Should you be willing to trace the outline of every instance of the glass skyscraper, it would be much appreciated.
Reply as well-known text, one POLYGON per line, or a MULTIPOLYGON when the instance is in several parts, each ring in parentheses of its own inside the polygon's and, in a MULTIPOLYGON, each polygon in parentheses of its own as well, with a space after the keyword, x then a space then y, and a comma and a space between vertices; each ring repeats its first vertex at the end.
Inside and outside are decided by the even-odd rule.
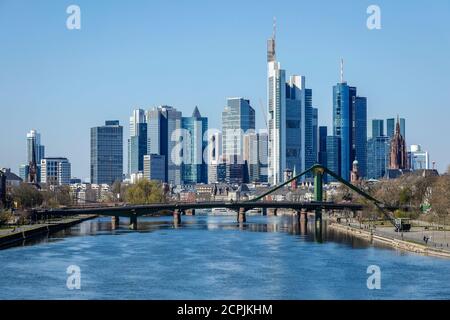
POLYGON ((357 88, 348 86, 346 82, 342 81, 333 87, 333 136, 340 138, 340 170, 339 174, 345 179, 349 181, 353 161, 358 159, 361 178, 366 176, 367 160, 367 102, 366 98, 357 96, 357 88))
MULTIPOLYGON (((335 136, 327 136, 326 139, 326 145, 327 163, 326 167, 333 172, 339 175, 340 175, 341 165, 341 151, 342 149, 340 143, 341 145, 341 140, 339 137, 335 136)), ((334 178, 330 177, 328 177, 328 181, 334 181, 334 178)))
POLYGON ((255 110, 250 106, 250 101, 242 98, 229 98, 227 101, 227 105, 222 113, 222 145, 223 155, 227 158, 234 159, 242 163, 243 155, 243 135, 250 130, 255 130, 255 110))
POLYGON ((182 117, 183 139, 183 151, 182 178, 184 184, 208 183, 208 167, 203 155, 208 145, 207 137, 204 136, 208 129, 208 119, 205 117, 201 117, 199 110, 196 106, 191 117, 182 117))
POLYGON ((147 154, 156 154, 165 156, 166 165, 165 166, 165 177, 170 184, 177 185, 181 185, 181 167, 182 153, 181 143, 182 139, 181 120, 181 112, 177 111, 174 107, 168 106, 160 106, 152 109, 147 112, 147 133, 148 137, 147 142, 147 154))
POLYGON ((385 177, 387 168, 389 164, 389 137, 385 136, 376 136, 378 137, 373 137, 368 140, 367 149, 367 179, 377 179, 385 177))
POLYGON ((122 182, 123 174, 123 128, 116 119, 112 121, 106 121, 104 126, 95 127, 91 128, 91 162, 90 167, 91 183, 98 184, 112 184, 117 180, 122 182))
POLYGON ((372 122, 372 133, 371 137, 373 138, 377 137, 384 136, 384 120, 380 119, 373 119, 372 122))
POLYGON ((128 174, 143 172, 143 158, 147 153, 147 125, 145 117, 145 112, 141 109, 137 109, 133 111, 133 114, 130 118, 130 138, 128 141, 128 174))
POLYGON ((24 169, 23 172, 26 173, 26 176, 21 178, 25 181, 28 181, 29 177, 28 177, 30 165, 34 156, 37 171, 36 172, 37 178, 37 182, 41 182, 41 161, 45 156, 45 146, 41 144, 41 134, 34 130, 30 130, 27 134, 27 164, 24 166, 27 166, 27 169, 24 169))

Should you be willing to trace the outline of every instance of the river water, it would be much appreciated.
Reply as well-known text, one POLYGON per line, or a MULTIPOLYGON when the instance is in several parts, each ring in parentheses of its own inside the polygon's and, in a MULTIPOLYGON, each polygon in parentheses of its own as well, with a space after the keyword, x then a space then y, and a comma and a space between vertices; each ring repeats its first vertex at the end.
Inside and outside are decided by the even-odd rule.
POLYGON ((24 245, 0 250, 0 299, 450 299, 450 260, 423 256, 378 246, 327 229, 325 223, 321 233, 315 231, 314 223, 302 226, 291 217, 274 217, 248 216, 245 224, 237 224, 235 216, 183 216, 181 225, 175 227, 171 217, 147 217, 139 219, 139 230, 129 231, 124 218, 118 229, 112 230, 110 218, 100 218, 84 222, 71 228, 24 245), (80 268, 80 290, 67 288, 67 268, 74 265, 80 268), (367 284, 368 277, 367 268, 372 265, 380 267, 380 289, 369 290, 367 284))

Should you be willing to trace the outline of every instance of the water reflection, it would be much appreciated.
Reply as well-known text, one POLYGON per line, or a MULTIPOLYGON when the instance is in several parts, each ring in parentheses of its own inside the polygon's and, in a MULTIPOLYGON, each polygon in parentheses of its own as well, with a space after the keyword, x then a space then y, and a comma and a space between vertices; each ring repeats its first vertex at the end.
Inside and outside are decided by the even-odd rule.
POLYGON ((174 222, 171 216, 155 217, 140 217, 138 221, 138 229, 135 231, 128 229, 128 219, 122 218, 117 225, 110 217, 104 217, 84 222, 68 229, 62 230, 50 235, 45 235, 24 241, 15 245, 35 245, 41 243, 45 243, 62 240, 69 237, 97 236, 106 235, 121 235, 135 232, 140 233, 154 232, 159 230, 170 229, 179 229, 216 230, 252 232, 286 233, 298 237, 303 241, 322 243, 325 242, 332 242, 349 245, 353 248, 365 248, 371 245, 368 241, 354 237, 352 235, 334 230, 327 227, 328 223, 325 219, 320 225, 311 220, 301 220, 296 217, 290 216, 249 216, 246 223, 236 222, 235 216, 183 216, 181 223, 174 222))

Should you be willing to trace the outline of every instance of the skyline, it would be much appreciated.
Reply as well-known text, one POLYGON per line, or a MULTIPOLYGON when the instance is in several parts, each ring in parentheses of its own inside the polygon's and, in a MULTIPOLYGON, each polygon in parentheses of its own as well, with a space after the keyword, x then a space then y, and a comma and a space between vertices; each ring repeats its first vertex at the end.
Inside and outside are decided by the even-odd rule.
MULTIPOLYGON (((46 2, 39 5, 18 1, 1 1, 0 6, 0 39, 7 49, 0 52, 3 71, 0 75, 0 106, 9 120, 1 125, 0 134, 9 139, 0 139, 0 150, 9 150, 0 154, 0 165, 18 172, 18 166, 26 161, 26 134, 31 128, 40 131, 47 156, 65 156, 72 162, 74 176, 84 179, 89 176, 89 128, 103 124, 105 120, 119 120, 127 133, 129 116, 134 108, 148 109, 158 105, 171 105, 189 116, 197 104, 201 114, 209 118, 211 128, 220 128, 220 116, 228 97, 240 96, 249 100, 256 112, 256 128, 265 127, 262 112, 266 112, 266 40, 271 35, 273 15, 277 17, 277 56, 288 73, 306 76, 308 88, 313 90, 313 106, 319 108, 319 125, 331 127, 332 107, 332 88, 339 80, 339 65, 341 56, 346 60, 344 79, 368 99, 368 120, 394 118, 397 114, 407 119, 407 145, 420 144, 429 151, 439 170, 445 170, 448 164, 444 137, 448 112, 444 107, 450 101, 449 84, 450 63, 445 63, 449 52, 450 33, 443 22, 450 17, 450 4, 442 1, 429 9, 424 1, 406 5, 378 1, 382 14, 382 29, 369 31, 366 27, 366 8, 370 3, 365 1, 349 4, 336 4, 324 1, 330 11, 319 10, 320 4, 292 2, 294 7, 303 7, 294 16, 290 11, 252 9, 249 3, 237 4, 233 1, 212 5, 216 10, 195 11, 200 4, 177 4, 187 10, 173 11, 173 4, 159 4, 154 7, 138 2, 132 9, 123 4, 102 5, 78 0, 82 15, 82 30, 70 31, 65 28, 65 8, 71 3, 63 1, 57 5, 46 2), (174 15, 173 24, 161 26, 158 22, 169 16, 174 15), (251 27, 239 20, 251 12, 251 27), (226 23, 226 13, 233 13, 233 24, 226 23), (393 76, 389 71, 394 64, 399 70, 393 76), (314 26, 314 31, 301 29, 304 20, 304 26, 314 26), (345 33, 341 43, 333 37, 345 33), (291 30, 298 19, 299 30, 291 30), (236 41, 236 48, 230 45, 230 40, 236 41), (432 59, 422 58, 432 52, 432 59), (434 14, 423 15, 423 10, 434 14), (117 19, 120 10, 123 19, 117 19), (194 17, 204 17, 198 22, 194 17), (237 7, 243 11, 231 10, 237 7)), ((130 135, 124 133, 124 145, 130 135)))

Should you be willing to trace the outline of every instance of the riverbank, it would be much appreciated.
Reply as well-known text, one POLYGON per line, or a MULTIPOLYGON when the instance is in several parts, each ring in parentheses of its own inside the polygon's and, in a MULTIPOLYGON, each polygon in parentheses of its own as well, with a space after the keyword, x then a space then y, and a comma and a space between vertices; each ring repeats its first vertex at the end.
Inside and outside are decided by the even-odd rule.
POLYGON ((339 224, 335 222, 332 222, 327 226, 331 229, 349 234, 356 237, 366 240, 370 242, 376 242, 393 247, 393 248, 417 253, 425 255, 447 258, 450 258, 450 251, 438 248, 431 247, 421 244, 410 241, 402 240, 387 236, 374 233, 373 231, 361 229, 354 227, 346 225, 339 224))
POLYGON ((82 215, 82 216, 67 218, 56 221, 52 221, 47 223, 31 225, 25 225, 13 228, 0 230, 0 250, 15 244, 40 236, 53 233, 61 230, 67 228, 71 227, 84 221, 92 219, 98 216, 96 215, 82 215))

